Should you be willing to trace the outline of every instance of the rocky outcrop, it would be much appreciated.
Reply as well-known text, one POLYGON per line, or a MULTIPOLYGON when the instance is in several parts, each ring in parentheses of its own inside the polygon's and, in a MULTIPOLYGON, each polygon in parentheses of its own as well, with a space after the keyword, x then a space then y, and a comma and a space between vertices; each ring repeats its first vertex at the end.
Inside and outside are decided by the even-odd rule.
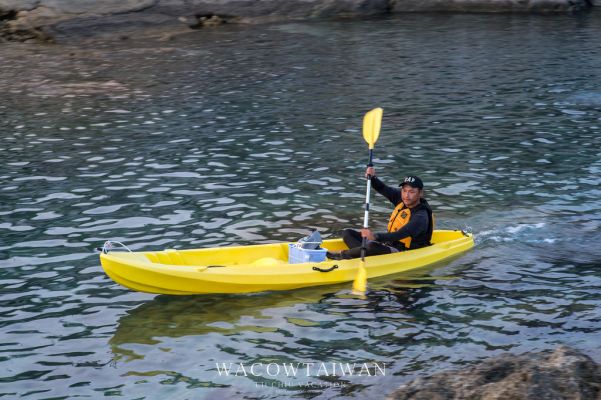
POLYGON ((477 400, 535 400, 546 399, 569 400, 601 400, 601 368, 591 358, 569 347, 561 346, 554 351, 516 356, 506 355, 490 359, 464 370, 443 372, 426 378, 421 378, 402 386, 387 398, 391 400, 462 400, 466 399, 477 400))
POLYGON ((445 12, 451 11, 456 12, 525 12, 544 13, 567 12, 576 12, 585 10, 592 6, 592 1, 537 0, 429 0, 391 0, 391 12, 437 12, 435 11, 445 12))
POLYGON ((77 36, 146 27, 197 28, 234 22, 245 23, 264 22, 287 19, 303 19, 337 17, 349 17, 387 13, 389 0, 260 0, 136 0, 0 0, 0 37, 11 40, 25 40, 29 39, 48 40, 56 36, 72 34, 77 36))
POLYGON ((594 0, 0 0, 0 40, 26 40, 49 41, 60 35, 86 36, 106 32, 118 32, 128 29, 162 27, 181 29, 193 29, 229 23, 250 23, 274 21, 325 18, 344 18, 403 12, 438 11, 481 12, 573 12, 588 9, 594 0))

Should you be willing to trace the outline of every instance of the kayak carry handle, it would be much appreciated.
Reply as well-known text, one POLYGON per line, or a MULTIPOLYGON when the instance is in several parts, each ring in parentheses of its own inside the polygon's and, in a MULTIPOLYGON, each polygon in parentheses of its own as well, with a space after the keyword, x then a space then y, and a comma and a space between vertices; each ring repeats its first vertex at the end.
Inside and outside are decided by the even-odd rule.
POLYGON ((338 265, 335 265, 328 269, 323 269, 316 266, 312 267, 313 270, 316 271, 322 272, 327 273, 325 272, 330 272, 338 268, 338 265))

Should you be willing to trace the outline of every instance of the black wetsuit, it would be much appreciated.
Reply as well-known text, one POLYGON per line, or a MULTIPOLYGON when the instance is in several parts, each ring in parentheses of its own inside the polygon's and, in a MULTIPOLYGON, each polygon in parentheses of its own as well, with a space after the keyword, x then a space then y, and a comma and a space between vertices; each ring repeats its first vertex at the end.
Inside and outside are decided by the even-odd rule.
MULTIPOLYGON (((432 210, 428 203, 425 199, 420 199, 420 203, 411 209, 411 217, 409 222, 396 232, 376 233, 376 240, 394 247, 404 250, 404 245, 398 241, 409 236, 411 236, 411 245, 410 249, 416 249, 430 245, 433 229, 432 216, 432 210)), ((376 177, 372 177, 371 183, 373 188, 379 193, 388 199, 395 207, 402 202, 401 190, 386 185, 376 177)))
MULTIPOLYGON (((366 256, 388 254, 393 251, 392 247, 400 251, 408 250, 400 240, 410 236, 412 238, 410 249, 416 249, 430 245, 433 229, 432 211, 429 205, 425 199, 420 199, 420 203, 415 207, 411 209, 411 216, 409 222, 396 232, 375 233, 376 241, 368 241, 366 252, 366 256)), ((349 250, 343 251, 341 254, 343 258, 359 258, 361 253, 362 238, 360 232, 352 229, 345 229, 342 235, 343 239, 349 250)), ((376 177, 372 177, 371 182, 373 188, 379 193, 388 199, 395 207, 402 202, 401 192, 398 188, 394 188, 386 185, 376 177)))

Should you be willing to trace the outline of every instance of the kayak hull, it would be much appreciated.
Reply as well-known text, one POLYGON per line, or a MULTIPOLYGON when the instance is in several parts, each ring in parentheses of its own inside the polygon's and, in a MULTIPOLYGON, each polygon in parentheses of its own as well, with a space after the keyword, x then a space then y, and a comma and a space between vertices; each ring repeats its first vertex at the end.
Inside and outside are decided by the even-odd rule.
MULTIPOLYGON (((327 285, 353 281, 361 264, 360 259, 346 260, 330 260, 297 264, 288 264, 288 242, 271 244, 186 250, 166 250, 154 252, 117 252, 101 253, 100 258, 104 271, 114 282, 133 290, 157 294, 186 295, 220 293, 243 293, 290 290, 311 286, 327 285)), ((415 250, 370 257, 366 257, 365 264, 368 279, 417 269, 454 256, 466 251, 474 246, 473 236, 460 231, 439 230, 434 232, 431 246, 415 250)), ((325 240, 322 247, 332 251, 346 249, 344 243, 339 240, 325 240)))

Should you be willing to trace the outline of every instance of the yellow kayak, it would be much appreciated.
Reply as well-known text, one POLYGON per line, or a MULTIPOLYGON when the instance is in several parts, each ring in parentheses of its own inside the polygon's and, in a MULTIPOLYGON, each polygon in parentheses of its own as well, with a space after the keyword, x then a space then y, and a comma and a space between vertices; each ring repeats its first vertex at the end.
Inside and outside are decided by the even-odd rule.
MULTIPOLYGON (((288 290, 312 286, 333 284, 353 281, 361 263, 360 259, 346 260, 330 260, 289 264, 290 243, 275 243, 271 244, 182 250, 169 249, 155 252, 102 252, 100 258, 103 269, 112 280, 128 288, 138 291, 159 294, 183 295, 221 293, 241 293, 288 290)), ((367 257, 365 261, 367 277, 371 278, 413 270, 445 259, 466 251, 474 246, 473 236, 461 231, 435 230, 432 239, 432 246, 403 252, 367 257)), ((347 249, 341 239, 323 241, 322 247, 331 251, 347 249)))

